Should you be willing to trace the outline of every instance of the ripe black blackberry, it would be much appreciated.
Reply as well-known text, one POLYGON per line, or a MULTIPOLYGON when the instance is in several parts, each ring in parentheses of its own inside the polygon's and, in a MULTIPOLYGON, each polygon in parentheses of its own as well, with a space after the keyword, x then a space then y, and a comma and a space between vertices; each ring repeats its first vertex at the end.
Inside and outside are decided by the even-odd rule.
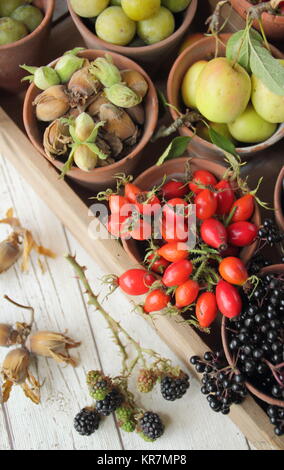
POLYGON ((164 399, 170 401, 174 401, 181 398, 185 394, 188 389, 190 385, 189 380, 189 376, 183 373, 180 377, 166 376, 162 379, 161 384, 161 392, 164 399))
POLYGON ((139 422, 139 426, 141 429, 143 435, 147 438, 151 440, 155 440, 162 436, 164 432, 164 426, 158 414, 148 411, 144 413, 144 415, 140 418, 139 422))
POLYGON ((75 416, 74 421, 74 427, 75 429, 80 435, 85 436, 89 436, 95 432, 99 427, 100 419, 100 417, 96 409, 92 408, 84 408, 75 416))
POLYGON ((101 415, 107 416, 111 414, 113 412, 123 403, 124 399, 123 397, 117 389, 113 389, 105 398, 104 400, 100 400, 96 402, 96 406, 98 413, 103 414, 101 415))
POLYGON ((263 240, 267 241, 270 246, 274 246, 275 244, 279 243, 284 240, 284 235, 279 229, 275 222, 271 219, 265 219, 262 226, 260 228, 258 234, 259 238, 263 240))

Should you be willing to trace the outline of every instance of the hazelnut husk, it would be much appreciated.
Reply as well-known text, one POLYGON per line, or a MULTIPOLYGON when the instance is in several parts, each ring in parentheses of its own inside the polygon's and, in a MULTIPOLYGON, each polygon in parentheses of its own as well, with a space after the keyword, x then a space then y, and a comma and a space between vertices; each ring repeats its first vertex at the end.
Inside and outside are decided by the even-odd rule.
POLYGON ((69 131, 69 127, 64 123, 61 120, 57 119, 50 124, 45 130, 43 139, 43 143, 46 154, 51 158, 55 158, 57 156, 66 154, 68 150, 69 146, 72 142, 72 138, 70 136, 69 131))
POLYGON ((72 107, 83 106, 91 95, 98 93, 102 87, 101 83, 97 80, 94 77, 89 71, 89 66, 86 66, 74 73, 70 80, 68 84, 68 88, 70 96, 70 102, 72 107))
POLYGON ((0 323, 0 346, 3 347, 8 347, 12 345, 16 344, 18 337, 18 332, 13 329, 11 325, 0 323))
POLYGON ((37 331, 29 336, 27 339, 26 344, 27 349, 33 354, 50 358, 54 359, 57 362, 61 362, 69 364, 73 366, 77 366, 77 361, 69 355, 69 349, 78 347, 82 343, 77 342, 63 334, 49 331, 37 331))
POLYGON ((63 116, 67 113, 70 107, 69 99, 66 93, 66 88, 62 85, 56 85, 49 88, 43 92, 38 95, 35 99, 33 103, 36 107, 36 113, 37 119, 41 121, 48 122, 53 121, 63 116))
POLYGON ((12 232, 7 239, 3 240, 0 244, 0 273, 1 273, 9 269, 18 259, 22 255, 22 251, 19 245, 20 245, 18 234, 14 232, 12 232))
POLYGON ((121 71, 121 77, 123 82, 138 95, 143 99, 146 95, 149 87, 147 82, 143 75, 139 72, 135 70, 126 69, 126 70, 121 71))
POLYGON ((105 122, 104 129, 109 133, 115 135, 123 141, 127 139, 133 135, 136 131, 136 127, 129 115, 122 109, 120 109, 115 106, 111 104, 105 104, 100 107, 100 120, 105 122))
POLYGON ((10 351, 5 358, 1 370, 1 374, 3 378, 4 382, 2 386, 2 401, 5 402, 9 399, 11 390, 14 385, 20 385, 27 397, 37 404, 40 402, 39 392, 40 386, 36 379, 29 373, 30 357, 30 353, 26 348, 22 347, 10 351))

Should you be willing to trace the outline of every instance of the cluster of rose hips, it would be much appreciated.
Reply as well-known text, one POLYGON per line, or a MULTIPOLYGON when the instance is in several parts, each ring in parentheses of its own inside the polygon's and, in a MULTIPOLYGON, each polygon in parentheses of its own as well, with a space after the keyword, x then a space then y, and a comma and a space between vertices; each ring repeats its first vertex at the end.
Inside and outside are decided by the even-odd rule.
POLYGON ((238 198, 238 183, 227 178, 218 181, 212 173, 206 170, 196 170, 187 182, 170 180, 158 187, 154 187, 151 191, 145 191, 128 181, 124 181, 124 194, 110 194, 108 198, 110 213, 107 226, 110 233, 123 239, 132 239, 142 242, 141 247, 145 252, 145 243, 149 243, 144 262, 149 271, 138 269, 129 270, 117 280, 117 284, 129 295, 139 295, 148 294, 142 307, 146 314, 166 309, 169 313, 174 314, 190 312, 194 309, 200 328, 208 328, 215 319, 218 311, 229 318, 240 314, 242 306, 241 296, 236 286, 243 286, 247 281, 249 276, 243 262, 239 257, 240 250, 254 242, 258 235, 258 227, 250 221, 254 213, 256 199, 253 191, 238 198), (193 249, 189 243, 194 233, 197 241, 193 249), (192 217, 194 203, 196 212, 196 225, 192 217), (160 275, 159 281, 153 273, 160 275))

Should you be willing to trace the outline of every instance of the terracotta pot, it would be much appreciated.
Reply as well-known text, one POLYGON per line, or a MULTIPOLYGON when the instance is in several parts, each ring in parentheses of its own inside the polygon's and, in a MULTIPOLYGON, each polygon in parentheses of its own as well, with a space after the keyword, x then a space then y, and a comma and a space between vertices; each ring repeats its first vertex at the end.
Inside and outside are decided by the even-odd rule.
POLYGON ((6 45, 0 46, 0 88, 10 92, 17 92, 25 86, 21 83, 21 79, 28 73, 18 67, 22 64, 33 65, 38 64, 41 56, 46 45, 47 38, 49 33, 55 4, 55 0, 36 0, 32 3, 41 9, 45 14, 44 18, 40 25, 31 33, 27 36, 16 42, 6 45))
MULTIPOLYGON (((180 92, 183 79, 189 67, 199 60, 209 60, 214 57, 216 44, 215 40, 212 36, 208 38, 202 39, 185 50, 176 60, 171 70, 168 80, 167 88, 168 100, 170 104, 180 109, 183 107, 180 92)), ((223 160, 223 152, 213 144, 196 135, 189 144, 188 150, 196 156, 203 155, 201 157, 220 161, 223 160)), ((264 142, 258 144, 237 148, 237 152, 242 156, 251 157, 256 153, 264 150, 280 140, 284 135, 284 124, 281 124, 278 128, 274 135, 264 142)), ((193 137, 193 131, 183 126, 179 131, 181 135, 193 137)), ((284 55, 274 47, 270 46, 275 57, 284 58, 284 55)), ((232 34, 223 34, 220 39, 226 44, 232 34)), ((174 120, 177 119, 178 115, 175 109, 170 106, 170 112, 174 120)), ((225 56, 225 47, 220 43, 218 55, 225 56)))
MULTIPOLYGON (((84 172, 74 165, 68 175, 68 176, 82 186, 94 191, 99 191, 115 185, 114 174, 122 172, 127 174, 131 174, 138 163, 140 155, 142 151, 151 138, 157 125, 158 115, 158 101, 155 88, 150 78, 139 65, 127 58, 114 53, 110 53, 116 66, 120 69, 133 69, 138 71, 144 76, 148 83, 149 89, 147 94, 143 101, 145 110, 145 121, 143 133, 138 143, 127 156, 116 162, 105 167, 96 168, 89 172, 84 172)), ((32 143, 42 155, 50 161, 57 169, 62 170, 63 164, 61 161, 52 159, 45 154, 42 141, 42 132, 35 114, 35 110, 32 104, 35 98, 41 91, 33 84, 32 84, 27 91, 24 104, 23 116, 25 128, 32 143)), ((86 50, 77 55, 93 60, 99 57, 104 57, 105 52, 97 50, 86 50)), ((50 65, 55 66, 57 59, 50 65)))
POLYGON ((182 25, 169 37, 164 40, 152 45, 149 45, 141 47, 120 46, 109 43, 99 38, 86 26, 81 17, 76 14, 71 7, 70 0, 67 1, 71 16, 76 26, 83 38, 87 46, 92 49, 100 49, 107 50, 121 54, 131 58, 136 61, 143 64, 148 64, 160 62, 163 57, 168 57, 179 44, 192 22, 197 8, 197 0, 191 0, 191 2, 184 14, 184 19, 182 25))
MULTIPOLYGON (((266 403, 277 406, 284 407, 284 400, 277 399, 269 396, 263 393, 250 383, 246 381, 246 386, 251 393, 266 403)), ((229 349, 227 333, 226 327, 227 323, 227 319, 224 315, 222 318, 221 334, 222 336, 222 343, 226 358, 229 364, 229 365, 233 366, 233 358, 229 349)), ((261 273, 284 273, 284 264, 279 264, 275 265, 272 265, 262 269, 261 273)))
POLYGON ((284 233, 284 178, 284 166, 283 166, 280 172, 276 182, 274 193, 274 201, 275 215, 277 222, 279 226, 282 230, 284 233))
MULTIPOLYGON (((144 190, 150 190, 156 185, 160 184, 164 175, 167 175, 168 178, 184 179, 185 167, 188 157, 182 157, 176 159, 170 160, 161 166, 152 166, 141 174, 134 182, 139 187, 144 190)), ((218 179, 222 178, 226 170, 226 168, 218 163, 203 159, 192 158, 191 161, 191 167, 193 172, 199 169, 205 169, 213 173, 218 179)), ((132 239, 122 241, 124 249, 135 263, 141 263, 142 261, 141 254, 139 250, 139 243, 132 239)), ((257 241, 241 251, 241 257, 244 262, 247 263, 253 255, 256 248, 257 241)), ((259 208, 256 207, 252 220, 252 222, 259 226, 261 223, 261 218, 259 208)))
MULTIPOLYGON (((283 40, 284 34, 284 16, 278 15, 273 15, 269 13, 265 12, 261 16, 265 33, 268 38, 274 40, 283 40)), ((247 10, 253 6, 249 1, 245 0, 230 0, 233 7, 244 20, 246 20, 247 10)), ((259 23, 256 19, 253 24, 253 26, 260 31, 259 23)))

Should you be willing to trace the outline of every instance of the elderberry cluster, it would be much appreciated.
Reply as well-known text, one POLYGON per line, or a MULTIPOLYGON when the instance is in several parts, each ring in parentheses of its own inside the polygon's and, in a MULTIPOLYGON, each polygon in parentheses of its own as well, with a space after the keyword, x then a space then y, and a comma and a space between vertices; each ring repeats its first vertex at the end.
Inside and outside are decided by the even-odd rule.
POLYGON ((274 246, 275 244, 279 243, 284 240, 284 233, 282 233, 276 224, 272 219, 265 219, 262 226, 259 228, 258 235, 260 239, 265 240, 267 241, 270 246, 274 246))
POLYGON ((276 274, 267 274, 261 278, 259 286, 249 294, 244 296, 244 308, 242 314, 236 319, 229 320, 227 324, 229 347, 232 354, 236 359, 238 368, 248 381, 254 385, 257 389, 272 397, 284 400, 284 278, 276 274))
POLYGON ((277 436, 281 436, 284 435, 284 408, 275 406, 269 406, 267 409, 267 414, 269 417, 271 423, 274 427, 274 431, 277 436))
POLYGON ((240 404, 247 394, 246 388, 243 375, 236 373, 231 367, 227 365, 222 352, 213 353, 211 352, 206 352, 202 360, 199 356, 192 356, 190 360, 191 364, 195 366, 196 371, 203 374, 201 381, 201 393, 208 396, 207 397, 208 402, 211 409, 216 412, 220 412, 225 415, 229 413, 232 404, 240 404))

